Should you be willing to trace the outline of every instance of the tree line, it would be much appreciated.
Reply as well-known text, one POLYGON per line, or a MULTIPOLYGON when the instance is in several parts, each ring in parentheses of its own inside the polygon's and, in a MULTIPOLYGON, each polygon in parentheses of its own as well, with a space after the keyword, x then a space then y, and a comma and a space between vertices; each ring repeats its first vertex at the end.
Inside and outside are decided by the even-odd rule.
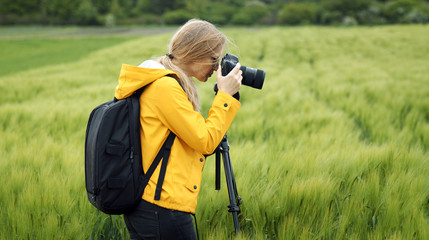
POLYGON ((124 0, 0 0, 0 25, 27 24, 56 25, 100 25, 111 26, 122 24, 166 25, 181 24, 193 17, 207 20, 218 25, 300 25, 304 24, 325 25, 370 25, 408 23, 429 23, 429 0, 258 0, 124 0))

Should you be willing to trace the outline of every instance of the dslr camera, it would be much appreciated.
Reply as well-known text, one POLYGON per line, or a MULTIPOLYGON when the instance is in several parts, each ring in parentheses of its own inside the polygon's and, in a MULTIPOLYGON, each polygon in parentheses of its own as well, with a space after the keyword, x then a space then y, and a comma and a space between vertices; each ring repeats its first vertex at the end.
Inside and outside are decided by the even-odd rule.
MULTIPOLYGON (((258 89, 262 89, 265 77, 265 71, 248 67, 244 66, 241 66, 240 69, 242 72, 242 84, 248 86, 258 89)), ((236 56, 228 53, 222 58, 221 63, 221 65, 222 75, 225 76, 234 68, 239 61, 239 58, 236 56)))

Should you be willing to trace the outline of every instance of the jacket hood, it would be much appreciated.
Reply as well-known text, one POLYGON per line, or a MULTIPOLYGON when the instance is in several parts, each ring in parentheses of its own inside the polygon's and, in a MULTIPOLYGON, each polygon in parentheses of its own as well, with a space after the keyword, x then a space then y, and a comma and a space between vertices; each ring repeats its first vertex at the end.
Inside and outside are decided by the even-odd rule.
POLYGON ((115 90, 115 98, 120 99, 126 98, 133 94, 137 90, 147 85, 160 78, 169 74, 175 75, 178 78, 177 74, 171 70, 165 69, 163 65, 153 60, 147 60, 141 64, 137 67, 131 65, 123 64, 120 73, 117 86, 115 90))

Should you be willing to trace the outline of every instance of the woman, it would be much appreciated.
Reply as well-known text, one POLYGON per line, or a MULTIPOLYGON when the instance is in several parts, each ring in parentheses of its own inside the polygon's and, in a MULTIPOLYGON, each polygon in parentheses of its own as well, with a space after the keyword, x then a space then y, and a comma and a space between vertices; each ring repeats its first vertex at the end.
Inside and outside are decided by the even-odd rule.
POLYGON ((146 86, 140 98, 141 112, 141 136, 143 167, 146 172, 171 130, 177 137, 173 143, 159 200, 154 199, 159 172, 159 167, 154 173, 145 189, 139 206, 131 213, 124 216, 125 222, 130 234, 131 239, 197 239, 191 214, 195 213, 202 175, 202 170, 205 163, 205 155, 213 153, 225 134, 240 107, 240 103, 233 96, 241 88, 242 73, 239 69, 240 63, 226 76, 222 76, 219 60, 224 53, 227 38, 211 24, 205 21, 194 19, 189 21, 177 31, 171 40, 167 54, 156 61, 152 60, 145 61, 138 67, 123 64, 114 97, 120 99, 127 97, 141 87, 146 86), (212 106, 206 119, 199 113, 199 96, 192 77, 204 82, 212 75, 213 71, 217 71, 218 92, 213 101, 212 106))

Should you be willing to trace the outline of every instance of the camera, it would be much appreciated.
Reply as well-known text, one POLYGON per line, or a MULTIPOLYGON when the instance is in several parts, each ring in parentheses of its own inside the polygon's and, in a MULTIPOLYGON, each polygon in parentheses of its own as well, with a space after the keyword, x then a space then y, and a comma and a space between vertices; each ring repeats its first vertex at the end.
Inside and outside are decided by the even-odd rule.
MULTIPOLYGON (((244 66, 241 66, 240 69, 242 72, 242 84, 248 86, 259 89, 262 89, 265 77, 265 71, 248 67, 244 66)), ((222 58, 221 63, 221 65, 222 75, 225 76, 234 68, 239 61, 239 58, 236 56, 228 53, 222 58)))

